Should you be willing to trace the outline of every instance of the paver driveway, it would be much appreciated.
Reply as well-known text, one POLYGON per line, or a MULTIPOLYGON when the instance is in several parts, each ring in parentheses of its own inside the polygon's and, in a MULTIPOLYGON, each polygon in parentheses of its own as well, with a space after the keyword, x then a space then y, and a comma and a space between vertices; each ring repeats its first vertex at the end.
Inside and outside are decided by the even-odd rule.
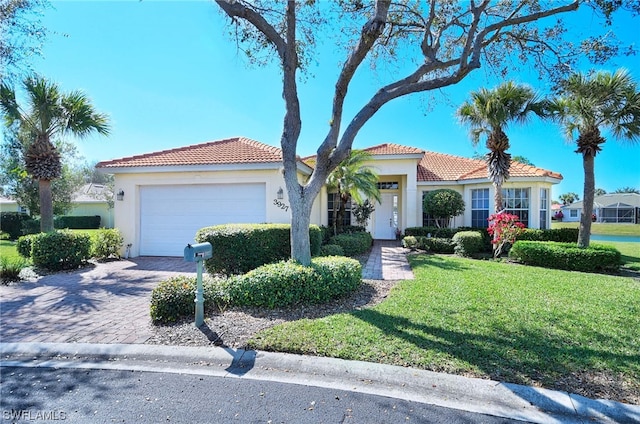
POLYGON ((36 281, 7 286, 0 286, 0 342, 74 342, 97 343, 142 343, 151 336, 151 323, 149 315, 150 292, 157 283, 168 277, 182 274, 195 273, 195 263, 187 263, 181 258, 153 257, 140 257, 133 259, 101 263, 79 270, 43 276, 36 281))

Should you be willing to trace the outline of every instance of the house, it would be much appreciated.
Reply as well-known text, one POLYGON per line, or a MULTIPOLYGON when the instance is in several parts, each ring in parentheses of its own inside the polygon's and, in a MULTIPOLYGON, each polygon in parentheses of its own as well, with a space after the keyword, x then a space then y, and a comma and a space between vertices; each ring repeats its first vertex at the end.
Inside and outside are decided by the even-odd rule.
POLYGON ((73 216, 101 216, 100 226, 104 228, 114 228, 113 194, 107 186, 100 184, 89 183, 82 186, 79 190, 74 193, 72 201, 72 210, 66 215, 73 216))
MULTIPOLYGON (((228 223, 289 223, 291 218, 283 177, 282 154, 279 148, 241 137, 237 137, 97 163, 97 169, 115 175, 115 191, 120 194, 115 202, 115 226, 119 228, 130 248, 130 256, 180 256, 187 243, 192 242, 197 229, 212 225, 228 223)), ((461 193, 467 205, 465 212, 454 219, 453 226, 471 226, 486 227, 488 216, 494 212, 493 204, 494 190, 487 176, 485 161, 423 151, 417 148, 388 143, 366 149, 372 156, 369 165, 378 171, 381 199, 367 227, 375 239, 395 239, 396 229, 431 224, 430 217, 422 213, 422 198, 430 190, 448 187, 461 193)), ((527 226, 534 228, 550 227, 551 187, 562 180, 561 174, 514 162, 511 168, 511 177, 502 187, 507 211, 518 215, 527 226)), ((311 222, 320 225, 329 225, 334 205, 333 195, 324 189, 315 200, 311 214, 311 222)), ((301 181, 312 173, 314 162, 311 157, 298 160, 297 169, 301 181)))
MULTIPOLYGON (((596 216, 596 222, 623 223, 632 223, 636 224, 640 223, 640 194, 634 193, 613 193, 594 197, 594 201, 593 212, 596 216)), ((562 208, 564 217, 563 221, 575 222, 580 220, 583 207, 583 201, 577 201, 562 208)))
MULTIPOLYGON (((97 184, 85 184, 79 190, 75 192, 72 198, 72 208, 67 215, 72 216, 94 216, 99 215, 101 218, 101 227, 108 228, 113 228, 114 220, 114 215, 111 198, 113 198, 113 194, 106 186, 97 184)), ((28 209, 19 205, 15 200, 0 196, 0 212, 17 212, 28 213, 28 209)))

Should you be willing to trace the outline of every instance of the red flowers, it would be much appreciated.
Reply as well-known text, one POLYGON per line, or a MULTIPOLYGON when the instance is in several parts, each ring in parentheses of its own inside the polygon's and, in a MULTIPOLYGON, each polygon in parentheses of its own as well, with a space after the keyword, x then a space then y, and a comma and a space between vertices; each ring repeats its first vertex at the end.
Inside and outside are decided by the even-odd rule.
POLYGON ((518 216, 502 212, 503 213, 494 214, 488 217, 489 224, 488 231, 493 237, 492 243, 496 244, 494 251, 494 253, 499 255, 502 251, 505 243, 513 244, 519 234, 523 232, 525 225, 519 221, 519 217, 518 216))

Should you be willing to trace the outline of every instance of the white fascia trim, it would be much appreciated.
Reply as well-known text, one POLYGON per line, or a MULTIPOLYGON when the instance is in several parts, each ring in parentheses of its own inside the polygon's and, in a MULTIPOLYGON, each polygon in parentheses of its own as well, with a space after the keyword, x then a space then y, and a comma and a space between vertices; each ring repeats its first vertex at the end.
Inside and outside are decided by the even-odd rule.
POLYGON ((372 155, 372 159, 377 160, 383 160, 412 159, 417 159, 419 160, 423 158, 424 154, 420 153, 420 154, 415 153, 417 154, 405 154, 383 155, 372 155))
POLYGON ((254 170, 278 169, 282 167, 282 162, 271 162, 268 163, 234 164, 197 165, 160 166, 117 167, 109 168, 97 168, 103 172, 116 174, 161 173, 190 172, 225 171, 232 171, 237 170, 239 171, 254 170))
POLYGON ((458 181, 453 181, 449 180, 447 181, 421 181, 417 182, 417 186, 419 187, 442 186, 440 185, 460 186, 465 184, 458 181))

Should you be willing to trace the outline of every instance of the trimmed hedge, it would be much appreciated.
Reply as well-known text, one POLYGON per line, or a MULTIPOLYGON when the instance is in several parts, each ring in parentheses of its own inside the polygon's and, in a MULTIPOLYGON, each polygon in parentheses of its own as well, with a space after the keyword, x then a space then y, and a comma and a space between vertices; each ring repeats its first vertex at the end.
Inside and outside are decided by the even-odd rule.
MULTIPOLYGON (((228 306, 251 306, 272 308, 287 307, 302 304, 312 304, 323 303, 352 292, 357 289, 361 282, 361 265, 357 260, 342 257, 313 258, 311 267, 304 267, 292 261, 284 261, 262 266, 244 275, 213 279, 208 276, 203 277, 204 305, 205 311, 210 311, 215 306, 220 310, 228 306)), ((196 286, 196 277, 178 276, 161 282, 152 290, 150 312, 153 323, 170 323, 187 316, 193 316, 195 311, 194 302, 196 286)))
POLYGON ((459 230, 455 228, 426 227, 409 227, 404 230, 405 236, 414 236, 416 237, 421 236, 426 237, 430 235, 431 238, 452 238, 455 233, 459 230))
POLYGON ((293 261, 280 262, 262 266, 244 275, 233 277, 230 282, 230 297, 235 305, 273 308, 286 307, 302 304, 314 304, 323 303, 351 292, 357 288, 361 281, 361 266, 359 262, 353 259, 342 257, 328 257, 324 258, 314 258, 310 267, 305 267, 293 261))
POLYGON ((56 271, 59 270, 76 268, 86 261, 90 258, 91 242, 90 236, 86 234, 76 233, 65 230, 58 230, 48 233, 41 233, 31 236, 31 258, 34 266, 56 271))
POLYGON ((120 259, 120 250, 124 241, 123 237, 118 229, 100 229, 93 235, 91 253, 92 257, 103 260, 112 258, 120 259))
POLYGON ((343 250, 343 255, 351 257, 366 253, 371 247, 373 239, 370 233, 366 232, 355 232, 351 233, 340 234, 331 238, 330 240, 330 244, 334 244, 340 246, 343 250))
MULTIPOLYGON (((260 266, 289 258, 291 254, 290 239, 290 224, 228 224, 202 228, 198 231, 195 238, 197 242, 210 242, 213 247, 213 257, 205 261, 205 267, 210 274, 220 274, 229 275, 245 273, 260 266)), ((322 233, 319 227, 312 224, 309 229, 312 256, 317 256, 320 251, 322 233)))
POLYGON ((567 243, 577 243, 579 230, 578 228, 571 228, 549 229, 542 230, 538 229, 530 229, 526 228, 522 234, 517 237, 517 240, 530 241, 547 241, 567 243))
POLYGON ((0 212, 0 231, 4 232, 8 234, 10 239, 14 240, 20 237, 23 233, 23 222, 30 219, 28 215, 23 213, 17 212, 0 212))
POLYGON ((322 246, 321 247, 319 255, 320 256, 344 256, 344 251, 341 246, 333 244, 327 244, 322 246))
MULTIPOLYGON (((171 323, 176 321, 181 318, 194 315, 195 311, 195 293, 197 285, 197 281, 196 277, 186 276, 177 276, 161 282, 153 289, 151 294, 150 311, 151 318, 154 323, 171 323)), ((204 308, 205 312, 210 312, 215 304, 222 311, 229 302, 227 286, 228 282, 224 279, 213 279, 206 275, 203 278, 203 290, 204 308)))
MULTIPOLYGON (((362 226, 349 225, 347 226, 341 226, 339 229, 338 234, 348 234, 360 232, 366 232, 366 228, 362 226)), ((334 231, 333 227, 320 226, 322 233, 322 244, 328 244, 330 240, 334 235, 334 231)))
POLYGON ((593 244, 586 248, 581 248, 573 243, 543 242, 532 241, 516 241, 509 252, 509 257, 527 265, 575 271, 592 272, 605 272, 618 270, 621 264, 621 253, 612 246, 593 244))
POLYGON ((16 243, 16 249, 18 254, 25 258, 31 258, 32 241, 33 237, 37 234, 32 234, 19 237, 16 243))
POLYGON ((94 216, 58 216, 54 218, 54 227, 64 229, 96 229, 100 228, 101 217, 98 215, 94 216))
POLYGON ((451 238, 435 238, 433 237, 429 238, 425 236, 406 236, 402 242, 404 247, 429 251, 433 253, 451 254, 454 253, 455 248, 455 244, 451 238))
POLYGON ((482 251, 484 247, 484 241, 481 233, 474 231, 460 231, 453 236, 452 241, 455 245, 454 249, 454 253, 460 256, 470 257, 476 255, 482 251))

